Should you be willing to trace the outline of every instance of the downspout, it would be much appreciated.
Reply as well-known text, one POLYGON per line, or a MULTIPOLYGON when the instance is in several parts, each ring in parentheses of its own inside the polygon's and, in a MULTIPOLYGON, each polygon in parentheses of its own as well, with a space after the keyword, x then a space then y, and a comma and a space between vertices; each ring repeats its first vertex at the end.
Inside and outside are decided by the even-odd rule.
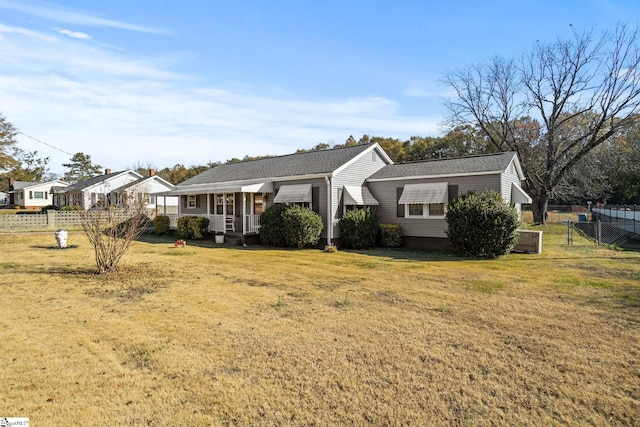
POLYGON ((325 180, 327 187, 327 245, 332 245, 333 233, 332 206, 332 186, 331 179, 330 175, 325 175, 325 180))

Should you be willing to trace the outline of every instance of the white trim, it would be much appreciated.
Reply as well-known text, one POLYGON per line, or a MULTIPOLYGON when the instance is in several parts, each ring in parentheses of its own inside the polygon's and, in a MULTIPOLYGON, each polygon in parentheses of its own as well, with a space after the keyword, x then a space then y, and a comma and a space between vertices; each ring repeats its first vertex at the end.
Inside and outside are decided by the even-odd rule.
POLYGON ((520 186, 515 183, 512 183, 511 190, 511 203, 532 203, 532 199, 520 186))
POLYGON ((186 196, 188 197, 187 198, 186 209, 197 209, 197 195, 195 194, 191 194, 186 196), (193 197, 193 206, 190 206, 191 197, 193 197))
POLYGON ((395 181, 403 181, 421 179, 447 178, 452 177, 475 176, 486 175, 503 174, 504 171, 497 170, 499 171, 474 172, 466 173, 440 174, 436 175, 405 176, 399 177, 382 178, 370 179, 371 178, 366 179, 366 182, 372 182, 395 181))
POLYGON ((373 145, 360 153, 342 165, 333 172, 336 176, 338 174, 351 165, 357 161, 365 155, 377 149, 378 152, 383 161, 387 162, 387 164, 393 164, 393 161, 381 147, 378 143, 374 143, 373 145))
MULTIPOLYGON (((422 204, 423 208, 423 212, 422 215, 409 215, 409 206, 414 204, 417 205, 421 205, 418 203, 413 203, 411 204, 405 204, 405 218, 410 219, 444 219, 445 215, 430 215, 430 205, 434 204, 436 203, 426 203, 422 204)), ((446 203, 437 203, 444 205, 444 213, 446 214, 446 203)))

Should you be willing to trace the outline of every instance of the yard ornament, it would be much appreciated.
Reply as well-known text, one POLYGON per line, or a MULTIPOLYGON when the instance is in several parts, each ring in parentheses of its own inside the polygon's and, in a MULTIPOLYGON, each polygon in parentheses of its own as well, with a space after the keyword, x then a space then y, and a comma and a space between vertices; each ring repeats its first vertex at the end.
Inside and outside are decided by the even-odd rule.
POLYGON ((64 229, 60 229, 55 232, 55 236, 58 246, 58 248, 62 249, 67 247, 67 237, 68 235, 67 231, 63 230, 64 229))

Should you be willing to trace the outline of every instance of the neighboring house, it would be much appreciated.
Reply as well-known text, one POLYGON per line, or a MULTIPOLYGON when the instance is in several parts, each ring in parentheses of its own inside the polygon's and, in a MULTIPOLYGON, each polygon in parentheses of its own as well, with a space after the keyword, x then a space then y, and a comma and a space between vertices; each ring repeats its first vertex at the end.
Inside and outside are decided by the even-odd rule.
POLYGON ((157 209, 158 212, 164 212, 172 211, 177 213, 178 201, 178 196, 167 196, 162 194, 175 189, 175 186, 156 174, 154 169, 149 169, 149 176, 131 182, 123 186, 116 190, 120 200, 120 204, 125 204, 130 200, 139 203, 145 203, 148 209, 157 209))
POLYGON ((132 170, 128 170, 117 172, 113 172, 109 169, 105 169, 105 174, 93 177, 87 180, 73 184, 65 188, 59 195, 56 206, 60 207, 69 206, 80 206, 87 210, 97 206, 112 205, 118 205, 123 203, 123 194, 118 190, 126 185, 142 179, 142 175, 132 170))
POLYGON ((524 177, 516 152, 507 152, 498 154, 405 163, 388 165, 367 178, 366 183, 372 194, 380 203, 377 209, 378 218, 381 223, 400 224, 404 235, 404 244, 408 247, 432 249, 442 249, 448 246, 445 215, 448 203, 459 196, 468 192, 481 192, 487 190, 493 190, 501 194, 506 202, 514 204, 519 211, 522 203, 531 203, 531 199, 520 187, 524 177))
POLYGON ((9 197, 8 193, 2 192, 0 192, 0 206, 4 206, 8 205, 9 201, 9 197))
POLYGON ((321 237, 321 244, 330 243, 340 236, 339 218, 348 205, 378 205, 376 201, 363 184, 365 179, 392 162, 378 143, 326 150, 312 151, 216 166, 178 185, 170 194, 180 196, 179 216, 195 215, 209 218, 209 231, 222 232, 234 232, 244 235, 256 235, 259 229, 259 217, 263 210, 274 203, 298 203, 309 207, 323 217, 324 227, 321 237))
POLYGON ((45 182, 33 182, 15 181, 12 177, 9 180, 9 206, 18 207, 25 209, 40 209, 46 206, 53 205, 59 192, 70 184, 61 180, 45 182))

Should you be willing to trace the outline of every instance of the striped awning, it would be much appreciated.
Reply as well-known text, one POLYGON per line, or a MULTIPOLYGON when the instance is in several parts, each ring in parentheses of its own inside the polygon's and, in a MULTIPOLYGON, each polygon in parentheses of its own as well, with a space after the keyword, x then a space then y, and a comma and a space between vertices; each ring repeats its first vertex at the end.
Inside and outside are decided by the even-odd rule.
POLYGON ((446 203, 448 199, 448 182, 442 183, 432 183, 410 184, 406 184, 403 189, 402 195, 399 199, 398 204, 424 204, 431 203, 435 204, 442 203, 446 203))
POLYGON ((282 185, 279 189, 272 203, 296 203, 300 202, 307 203, 312 203, 312 184, 298 184, 296 185, 282 185))
POLYGON ((369 206, 377 206, 380 204, 372 195, 367 187, 357 186, 352 186, 344 185, 343 200, 344 205, 369 206))

